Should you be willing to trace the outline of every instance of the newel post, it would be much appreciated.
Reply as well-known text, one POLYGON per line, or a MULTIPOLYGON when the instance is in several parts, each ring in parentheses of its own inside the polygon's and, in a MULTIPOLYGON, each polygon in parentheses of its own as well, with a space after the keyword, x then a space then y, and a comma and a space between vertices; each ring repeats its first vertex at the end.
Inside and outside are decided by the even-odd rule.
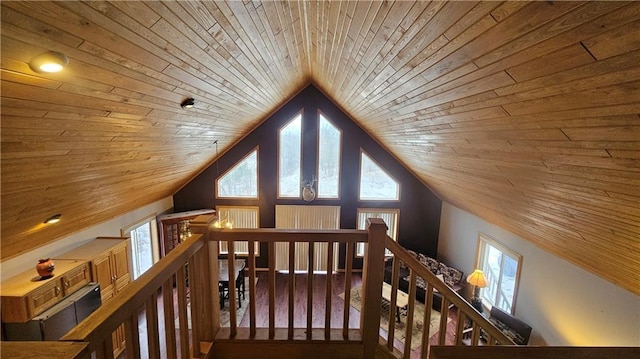
POLYGON ((363 358, 374 358, 377 345, 379 341, 379 336, 382 289, 382 285, 384 273, 384 263, 385 243, 387 227, 383 220, 378 218, 369 218, 367 222, 368 234, 368 244, 364 264, 363 289, 364 294, 363 303, 363 314, 361 318, 361 326, 364 349, 363 358))
POLYGON ((190 278, 190 287, 192 303, 195 307, 196 313, 201 314, 197 316, 200 340, 206 342, 212 342, 219 328, 219 306, 211 304, 218 302, 213 298, 218 298, 217 267, 217 253, 213 256, 215 263, 211 259, 211 249, 216 250, 215 245, 209 245, 212 236, 209 228, 216 218, 216 215, 201 215, 191 220, 190 225, 191 232, 195 234, 202 234, 203 246, 201 250, 197 253, 197 267, 194 273, 197 273, 195 282, 190 278))

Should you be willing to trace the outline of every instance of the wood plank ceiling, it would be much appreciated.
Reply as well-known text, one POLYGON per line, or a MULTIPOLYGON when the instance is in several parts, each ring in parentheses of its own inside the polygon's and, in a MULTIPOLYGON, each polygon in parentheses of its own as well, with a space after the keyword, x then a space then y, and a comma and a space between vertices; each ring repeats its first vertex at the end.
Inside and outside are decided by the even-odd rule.
POLYGON ((2 259, 10 258, 56 239, 170 195, 215 158, 214 139, 224 151, 304 86, 313 82, 433 189, 442 199, 498 225, 636 294, 640 294, 640 116, 640 2, 369 2, 365 1, 299 2, 156 2, 3 1, 1 5, 2 115, 1 154, 2 259), (48 50, 64 52, 71 60, 63 73, 48 75, 32 73, 27 64, 33 56, 48 50), (63 213, 61 224, 44 228, 42 220, 55 213, 63 213), (188 96, 198 99, 194 110, 182 110, 178 104, 188 96))

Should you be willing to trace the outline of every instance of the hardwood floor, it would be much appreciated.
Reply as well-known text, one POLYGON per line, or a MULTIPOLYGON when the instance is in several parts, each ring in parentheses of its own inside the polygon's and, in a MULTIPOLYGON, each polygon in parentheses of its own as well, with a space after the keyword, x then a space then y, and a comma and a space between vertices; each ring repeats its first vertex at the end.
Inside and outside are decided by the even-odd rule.
MULTIPOLYGON (((313 293, 312 324, 313 328, 325 328, 325 297, 327 276, 323 274, 313 274, 313 293)), ((276 328, 288 328, 288 298, 289 294, 288 285, 288 274, 277 273, 276 277, 275 324, 276 328)), ((295 274, 294 327, 306 327, 307 313, 307 274, 295 274)), ((256 287, 256 325, 259 329, 268 327, 268 310, 269 306, 268 293, 268 280, 266 272, 258 272, 256 287)), ((342 328, 343 320, 343 300, 340 295, 344 293, 345 273, 334 273, 332 279, 331 328, 342 328)), ((141 311, 139 319, 140 344, 141 358, 148 358, 146 318, 144 311, 141 311)), ((455 307, 450 309, 448 314, 451 319, 447 327, 446 344, 451 345, 455 343, 455 328, 457 320, 457 311, 455 307)), ((162 308, 162 295, 158 296, 158 317, 161 349, 165 347, 164 338, 165 333, 164 324, 164 314, 162 308)), ((360 312, 350 305, 349 328, 359 328, 360 312)), ((247 310, 237 319, 238 327, 249 327, 249 311, 247 310)), ((351 280, 351 288, 362 285, 362 276, 358 273, 354 273, 351 280)), ((437 335, 432 335, 430 339, 430 345, 437 345, 437 335)), ((419 358, 420 354, 418 349, 412 351, 411 358, 419 358)), ((393 345, 397 348, 403 348, 403 342, 396 340, 393 345)), ((125 351, 118 359, 123 359, 127 358, 125 351)), ((177 296, 174 290, 173 297, 177 302, 177 296)), ((386 332, 381 329, 381 335, 386 336, 386 332)), ((249 298, 248 287, 245 297, 249 298)), ((167 356, 165 354, 161 354, 162 359, 167 356)), ((228 311, 228 301, 226 307, 228 311)), ((180 345, 178 341, 178 351, 180 345)), ((213 300, 218 301, 215 297, 213 300)))
MULTIPOLYGON (((288 311, 289 307, 288 298, 289 294, 288 281, 288 274, 276 273, 275 324, 276 328, 288 328, 288 311)), ((313 293, 312 324, 313 328, 325 328, 325 299, 327 275, 323 274, 313 274, 313 293)), ((307 292, 308 278, 306 274, 295 274, 294 327, 306 327, 307 313, 307 292)), ((259 272, 256 287, 256 327, 268 327, 268 310, 269 306, 268 293, 268 280, 266 272, 259 272)), ((343 300, 339 295, 344 293, 344 273, 334 273, 332 279, 331 328, 343 328, 343 300)), ((359 311, 351 307, 350 312, 349 328, 358 328, 360 319, 359 311)), ((249 316, 248 311, 238 322, 240 327, 249 327, 249 316)), ((360 274, 354 274, 351 281, 352 287, 361 285, 362 281, 360 274)))

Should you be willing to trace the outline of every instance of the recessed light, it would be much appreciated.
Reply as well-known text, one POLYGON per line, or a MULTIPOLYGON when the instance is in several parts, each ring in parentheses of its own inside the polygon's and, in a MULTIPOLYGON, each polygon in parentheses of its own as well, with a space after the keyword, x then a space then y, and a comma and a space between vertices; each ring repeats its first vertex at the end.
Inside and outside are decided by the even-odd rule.
POLYGON ((49 224, 51 224, 59 222, 61 218, 61 214, 56 214, 48 218, 44 221, 44 223, 49 224))
POLYGON ((61 71, 69 62, 69 60, 67 56, 59 52, 50 51, 39 55, 33 58, 29 63, 30 68, 34 71, 40 73, 53 73, 61 71))
POLYGON ((188 98, 181 103, 181 107, 184 109, 189 109, 194 107, 195 103, 195 102, 194 98, 188 98))

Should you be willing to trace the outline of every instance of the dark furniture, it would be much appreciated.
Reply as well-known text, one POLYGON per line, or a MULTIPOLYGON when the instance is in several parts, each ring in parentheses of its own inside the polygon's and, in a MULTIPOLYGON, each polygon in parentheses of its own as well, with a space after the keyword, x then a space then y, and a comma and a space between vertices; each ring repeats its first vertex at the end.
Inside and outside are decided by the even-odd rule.
MULTIPOLYGON (((220 308, 223 308, 225 303, 225 299, 228 299, 229 291, 229 264, 227 259, 218 259, 218 280, 220 300, 220 308)), ((241 307, 240 295, 244 300, 245 288, 244 273, 245 261, 237 258, 234 262, 235 278, 235 284, 237 292, 238 306, 241 307)))
MULTIPOLYGON (((417 260, 434 274, 443 280, 454 292, 459 293, 463 287, 463 272, 455 268, 449 266, 430 257, 408 250, 409 253, 416 257, 417 260)), ((409 292, 409 268, 405 266, 402 262, 399 269, 399 278, 398 289, 407 293, 409 292)), ((426 281, 423 278, 417 277, 416 299, 425 304, 426 281)), ((392 268, 393 260, 387 260, 385 264, 384 281, 391 284, 392 268)), ((440 312, 442 302, 442 295, 434 289, 432 308, 440 312)))
MULTIPOLYGON (((527 345, 529 341, 532 330, 532 327, 508 313, 496 307, 491 307, 490 314, 488 320, 508 337, 512 339, 517 345, 527 345)), ((463 331, 463 344, 469 345, 473 328, 471 327, 471 323, 469 323, 469 327, 463 331)), ((485 335, 481 331, 479 345, 482 345, 486 343, 485 335)))

